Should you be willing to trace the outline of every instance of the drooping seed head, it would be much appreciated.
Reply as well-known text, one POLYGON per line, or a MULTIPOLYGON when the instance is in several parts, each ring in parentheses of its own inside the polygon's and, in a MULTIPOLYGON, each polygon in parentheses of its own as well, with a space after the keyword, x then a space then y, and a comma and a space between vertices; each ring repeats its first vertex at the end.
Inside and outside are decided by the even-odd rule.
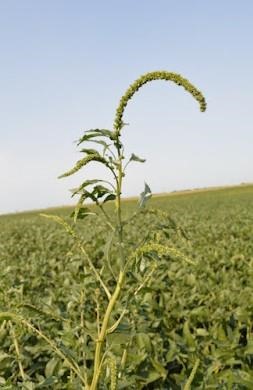
POLYGON ((152 81, 156 80, 160 80, 171 81, 182 87, 192 95, 199 103, 200 107, 200 111, 206 111, 206 102, 204 97, 200 91, 192 84, 188 80, 184 78, 180 75, 172 72, 162 71, 155 71, 144 74, 140 77, 132 84, 130 86, 125 93, 121 98, 116 112, 114 123, 114 129, 116 134, 119 135, 122 128, 124 124, 123 119, 124 112, 127 105, 129 101, 138 90, 145 84, 152 81))

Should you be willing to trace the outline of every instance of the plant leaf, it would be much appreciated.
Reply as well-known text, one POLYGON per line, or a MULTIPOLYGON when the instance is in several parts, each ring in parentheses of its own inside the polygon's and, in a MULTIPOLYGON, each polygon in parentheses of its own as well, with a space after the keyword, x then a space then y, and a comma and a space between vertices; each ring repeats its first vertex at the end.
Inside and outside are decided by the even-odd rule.
POLYGON ((56 357, 52 357, 47 363, 45 369, 45 374, 46 378, 52 377, 54 374, 56 370, 58 365, 59 365, 59 359, 56 357))
POLYGON ((132 154, 129 161, 136 161, 142 163, 143 163, 147 160, 145 159, 143 159, 139 157, 133 153, 132 154))
POLYGON ((85 153, 89 155, 92 154, 97 154, 98 153, 97 150, 94 149, 84 148, 80 150, 81 153, 85 153))
POLYGON ((93 195, 98 199, 102 197, 107 194, 111 194, 111 190, 106 187, 102 185, 99 185, 95 186, 92 192, 92 196, 93 195))
POLYGON ((141 208, 145 206, 148 200, 152 197, 152 193, 150 187, 146 184, 148 183, 145 183, 145 187, 143 192, 140 194, 139 207, 141 208))
POLYGON ((102 180, 98 179, 95 179, 91 180, 87 180, 83 182, 80 186, 69 191, 73 192, 72 193, 72 197, 76 195, 77 194, 83 193, 82 192, 82 190, 86 187, 90 185, 91 185, 101 182, 105 182, 102 180))
POLYGON ((103 203, 106 203, 107 201, 111 201, 116 199, 116 195, 112 193, 110 194, 104 199, 103 203))
POLYGON ((115 140, 115 134, 111 130, 103 129, 92 129, 87 131, 86 131, 84 135, 79 139, 77 145, 79 145, 85 141, 89 141, 90 139, 95 138, 100 136, 108 138, 112 140, 115 140))
POLYGON ((96 213, 90 212, 90 210, 88 208, 84 207, 80 207, 76 206, 75 210, 72 212, 70 216, 74 218, 74 220, 75 224, 78 219, 83 219, 88 216, 91 215, 96 215, 96 213))

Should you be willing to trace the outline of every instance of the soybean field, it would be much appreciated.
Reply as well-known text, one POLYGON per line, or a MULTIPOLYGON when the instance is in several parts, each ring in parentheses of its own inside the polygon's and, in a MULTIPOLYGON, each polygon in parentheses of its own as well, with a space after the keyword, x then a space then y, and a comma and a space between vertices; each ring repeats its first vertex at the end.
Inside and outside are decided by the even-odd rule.
MULTIPOLYGON (((137 269, 135 265, 127 274, 121 301, 113 314, 113 320, 118 322, 108 336, 107 355, 103 358, 109 362, 103 366, 99 389, 182 389, 192 374, 191 389, 253 389, 253 185, 242 185, 236 187, 184 192, 154 196, 140 212, 132 214, 137 207, 137 199, 123 201, 123 218, 133 215, 125 228, 126 244, 132 247, 138 242, 154 242, 158 245, 174 248, 174 252, 156 253, 155 247, 146 257, 143 253, 137 269)), ((82 378, 91 377, 99 315, 106 309, 106 296, 100 291, 98 282, 87 269, 84 256, 75 238, 67 233, 62 226, 34 211, 0 216, 0 389, 83 389, 82 378)), ((108 227, 98 213, 96 217, 89 215, 74 227, 94 266, 109 286, 114 287, 113 273, 118 267, 117 257, 118 249, 113 243, 113 237, 108 234, 108 227)), ((58 215, 71 224, 71 206, 52 210, 46 210, 47 214, 58 215)), ((114 214, 112 204, 107 202, 105 209, 113 220, 114 214)))

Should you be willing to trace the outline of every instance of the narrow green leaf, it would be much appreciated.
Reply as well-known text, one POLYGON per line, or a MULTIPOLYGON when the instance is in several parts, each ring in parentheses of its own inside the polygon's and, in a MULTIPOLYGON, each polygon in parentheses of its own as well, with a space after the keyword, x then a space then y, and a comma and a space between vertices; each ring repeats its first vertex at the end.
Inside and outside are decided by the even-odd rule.
POLYGON ((85 153, 89 155, 92 154, 97 154, 98 153, 97 150, 93 149, 84 148, 80 150, 81 153, 85 153))
POLYGON ((129 161, 136 161, 142 163, 143 163, 147 160, 145 159, 143 159, 139 157, 133 153, 132 154, 129 161))
POLYGON ((115 200, 116 199, 116 195, 112 193, 110 194, 104 199, 103 203, 105 203, 109 201, 115 200))
POLYGON ((77 194, 81 194, 83 189, 90 185, 91 185, 101 182, 105 182, 102 180, 98 179, 95 179, 91 180, 87 180, 83 182, 80 186, 69 191, 73 192, 72 193, 72 197, 76 195, 77 194))
POLYGON ((111 190, 106 187, 102 185, 99 185, 95 186, 92 192, 93 195, 98 199, 102 197, 107 194, 110 194, 111 192, 111 190))
POLYGON ((90 141, 89 140, 98 136, 96 133, 92 133, 88 134, 86 133, 78 140, 77 144, 78 146, 84 142, 86 141, 90 141))
POLYGON ((164 380, 165 380, 168 374, 167 370, 164 368, 162 364, 155 359, 151 358, 150 360, 151 360, 153 366, 163 379, 164 380))
POLYGON ((91 139, 98 137, 105 137, 110 139, 111 140, 115 140, 115 133, 110 130, 104 129, 93 129, 86 131, 84 135, 78 140, 78 144, 76 145, 79 145, 85 141, 89 141, 91 139))
POLYGON ((145 187, 143 192, 140 194, 139 207, 141 208, 145 206, 148 200, 152 197, 152 193, 150 187, 146 184, 148 183, 145 183, 145 187))
POLYGON ((81 220, 89 216, 93 215, 93 216, 97 214, 89 211, 91 210, 87 209, 89 208, 83 207, 79 207, 81 208, 76 207, 74 211, 72 212, 70 216, 74 218, 74 222, 76 223, 76 221, 80 219, 81 220))
POLYGON ((54 374, 56 370, 58 365, 59 365, 59 359, 56 357, 52 357, 47 363, 45 369, 45 374, 46 378, 52 377, 54 374))
POLYGON ((195 342, 194 338, 191 333, 190 330, 188 321, 185 321, 183 327, 183 335, 187 345, 188 345, 189 348, 194 349, 195 349, 195 342))

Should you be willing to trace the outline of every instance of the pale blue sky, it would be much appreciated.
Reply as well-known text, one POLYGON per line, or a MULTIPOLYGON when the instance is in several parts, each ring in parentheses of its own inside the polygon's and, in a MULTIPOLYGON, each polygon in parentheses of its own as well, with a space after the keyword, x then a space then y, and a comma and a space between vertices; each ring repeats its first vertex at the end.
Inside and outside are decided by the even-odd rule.
POLYGON ((207 113, 200 113, 196 102, 179 87, 165 82, 156 82, 145 86, 131 102, 126 111, 125 120, 131 124, 124 131, 124 138, 129 154, 133 152, 148 159, 146 164, 137 164, 130 169, 125 185, 125 195, 137 195, 142 191, 144 179, 154 192, 218 185, 234 184, 253 181, 253 130, 252 126, 253 88, 253 2, 249 0, 215 0, 211 1, 195 0, 174 1, 168 0, 109 0, 105 1, 57 0, 0 0, 0 54, 1 58, 0 87, 0 181, 1 185, 0 204, 0 213, 67 204, 71 203, 69 189, 79 183, 81 177, 94 177, 105 174, 94 165, 75 177, 57 180, 57 176, 72 166, 79 157, 73 142, 82 135, 83 130, 96 127, 111 128, 118 100, 130 83, 147 71, 166 70, 180 73, 194 84, 205 94, 208 104, 207 113))

